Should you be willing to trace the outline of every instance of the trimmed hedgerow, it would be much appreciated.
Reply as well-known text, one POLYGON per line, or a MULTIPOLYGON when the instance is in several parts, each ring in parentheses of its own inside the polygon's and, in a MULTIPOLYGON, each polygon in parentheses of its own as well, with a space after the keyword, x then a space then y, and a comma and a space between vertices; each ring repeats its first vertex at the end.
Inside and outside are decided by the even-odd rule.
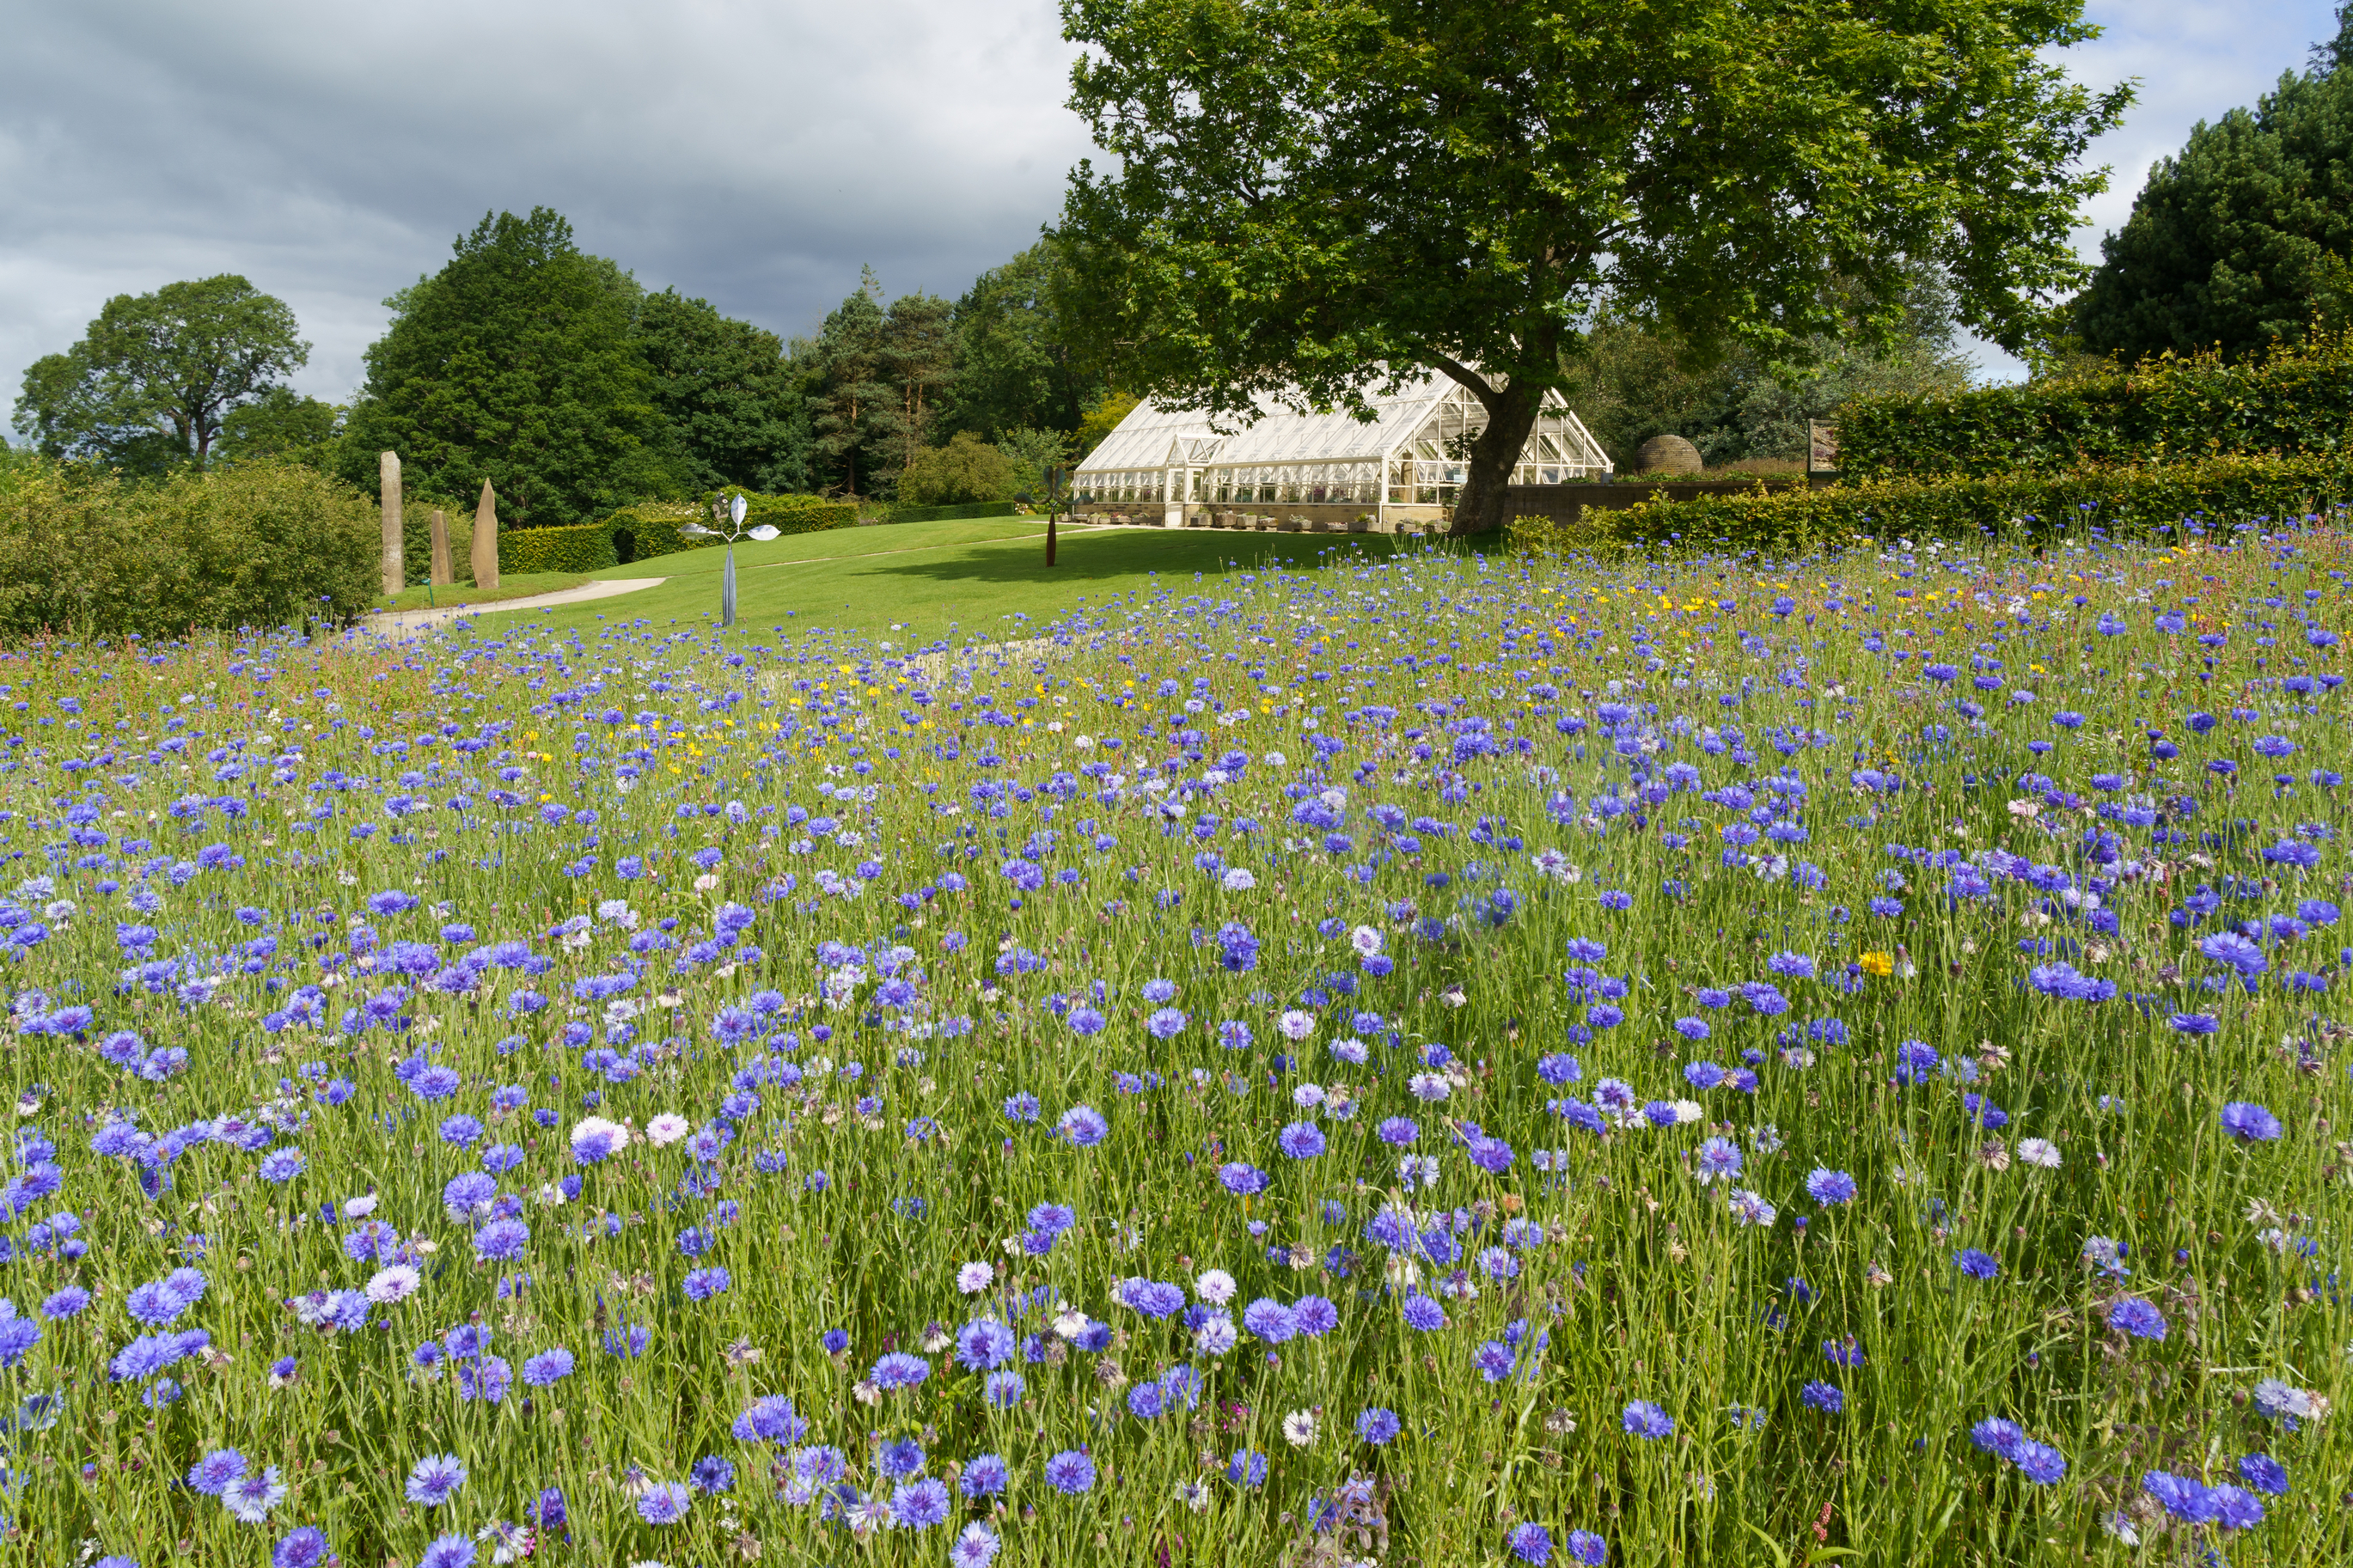
POLYGON ((932 506, 891 506, 879 510, 886 521, 895 523, 1008 517, 1018 515, 1018 503, 1007 500, 953 503, 932 506))
POLYGON ((618 564, 610 524, 602 522, 573 526, 503 530, 498 539, 499 563, 501 574, 579 573, 594 571, 618 564))
POLYGON ((2092 464, 2156 464, 2229 455, 2333 453, 2345 449, 2353 432, 2353 336, 2334 336, 2253 361, 2228 363, 2211 356, 2154 361, 2115 373, 1938 395, 1858 399, 1840 410, 1840 463, 1848 479, 1949 474, 2000 474, 2022 469, 2077 469, 2092 464))
POLYGON ((1902 479, 1810 489, 1785 489, 1676 501, 1652 501, 1603 515, 1588 511, 1576 545, 1734 549, 1787 556, 1868 539, 2015 537, 2031 540, 2098 526, 2116 535, 2172 528, 2224 531, 2353 505, 2353 459, 2330 453, 2292 457, 2246 456, 2128 467, 2097 467, 1983 478, 1902 479))

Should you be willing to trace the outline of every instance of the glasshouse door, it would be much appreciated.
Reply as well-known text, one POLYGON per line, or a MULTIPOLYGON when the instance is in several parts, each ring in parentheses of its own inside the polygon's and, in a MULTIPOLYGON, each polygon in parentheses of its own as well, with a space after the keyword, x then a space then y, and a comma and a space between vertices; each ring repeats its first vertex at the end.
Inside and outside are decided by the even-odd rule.
POLYGON ((1163 526, 1169 528, 1180 528, 1184 526, 1185 505, 1189 484, 1189 473, 1182 468, 1169 470, 1166 489, 1166 499, 1163 526))

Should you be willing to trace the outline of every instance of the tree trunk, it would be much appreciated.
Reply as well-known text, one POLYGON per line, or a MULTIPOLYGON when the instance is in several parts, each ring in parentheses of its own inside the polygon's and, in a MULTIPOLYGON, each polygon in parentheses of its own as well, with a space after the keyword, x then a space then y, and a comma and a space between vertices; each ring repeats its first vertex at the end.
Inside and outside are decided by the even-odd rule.
POLYGON ((1489 413, 1488 424, 1472 446, 1465 483, 1459 496, 1449 531, 1451 535, 1462 536, 1500 531, 1506 523, 1504 489, 1532 432, 1542 405, 1542 388, 1514 384, 1482 399, 1489 413))

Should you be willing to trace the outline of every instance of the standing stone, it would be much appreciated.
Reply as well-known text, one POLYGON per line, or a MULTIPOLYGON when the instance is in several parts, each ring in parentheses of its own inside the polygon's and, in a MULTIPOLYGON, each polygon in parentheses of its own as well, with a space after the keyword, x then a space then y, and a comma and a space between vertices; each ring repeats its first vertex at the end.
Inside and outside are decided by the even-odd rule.
POLYGON ((405 585, 404 540, 402 501, 401 468, 396 453, 388 450, 380 453, 380 510, 382 531, 381 578, 382 592, 386 597, 396 595, 405 585))
POLYGON ((435 587, 454 585, 454 568, 445 512, 437 507, 430 514, 431 561, 430 580, 435 587))
POLYGON ((499 586, 498 529, 494 492, 491 482, 486 479, 478 505, 471 541, 471 562, 476 588, 495 589, 499 586))

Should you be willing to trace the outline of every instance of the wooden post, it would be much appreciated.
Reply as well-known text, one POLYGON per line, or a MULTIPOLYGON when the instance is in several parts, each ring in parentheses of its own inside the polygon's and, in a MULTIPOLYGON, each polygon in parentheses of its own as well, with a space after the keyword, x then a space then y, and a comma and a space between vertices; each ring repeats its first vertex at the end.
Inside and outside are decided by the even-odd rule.
POLYGON ((454 567, 445 512, 437 507, 430 514, 431 561, 429 580, 435 587, 454 585, 454 567))
POLYGON ((476 588, 495 590, 499 585, 498 525, 493 488, 486 478, 478 504, 471 543, 471 562, 476 588))
POLYGON ((398 595, 405 585, 405 572, 401 468, 396 453, 388 450, 380 453, 381 581, 382 593, 388 597, 398 595))

